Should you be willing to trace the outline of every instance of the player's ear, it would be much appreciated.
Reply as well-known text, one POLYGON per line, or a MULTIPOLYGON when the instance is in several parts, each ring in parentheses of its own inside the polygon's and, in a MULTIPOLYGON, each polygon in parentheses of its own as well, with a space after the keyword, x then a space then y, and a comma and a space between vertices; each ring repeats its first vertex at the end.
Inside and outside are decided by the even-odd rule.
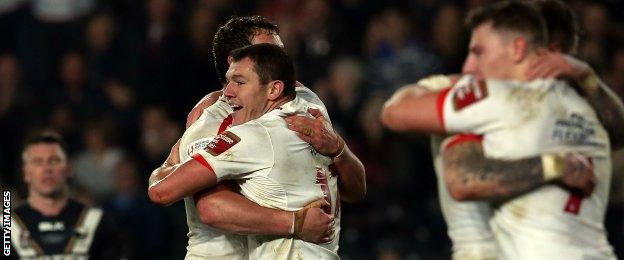
POLYGON ((275 100, 281 97, 284 91, 284 87, 285 87, 283 82, 279 80, 277 80, 269 83, 267 90, 268 91, 267 96, 269 100, 275 100))
POLYGON ((522 61, 527 56, 528 52, 528 44, 525 37, 521 36, 519 36, 514 39, 512 43, 512 57, 514 62, 518 63, 522 61))

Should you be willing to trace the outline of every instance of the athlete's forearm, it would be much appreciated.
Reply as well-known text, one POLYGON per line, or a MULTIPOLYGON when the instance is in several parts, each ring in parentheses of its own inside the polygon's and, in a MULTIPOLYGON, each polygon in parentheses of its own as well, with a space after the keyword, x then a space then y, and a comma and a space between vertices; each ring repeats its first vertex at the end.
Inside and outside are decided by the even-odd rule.
POLYGON ((179 148, 180 140, 178 140, 171 149, 170 153, 164 163, 159 167, 152 172, 149 178, 148 183, 148 187, 152 186, 154 183, 163 179, 172 172, 175 168, 174 166, 180 162, 179 155, 179 148))
POLYGON ((360 160, 351 152, 349 148, 345 145, 343 153, 333 159, 334 165, 338 173, 339 180, 338 185, 339 190, 342 200, 346 202, 357 202, 363 200, 367 192, 366 183, 366 175, 364 166, 360 160))
POLYGON ((185 197, 196 193, 201 190, 214 186, 217 182, 217 178, 214 172, 210 169, 201 164, 195 160, 190 160, 182 163, 157 169, 161 172, 151 174, 154 178, 150 177, 150 180, 154 180, 150 185, 148 189, 148 194, 151 201, 161 205, 169 205, 185 197))
MULTIPOLYGON (((612 149, 616 149, 624 146, 624 106, 622 102, 612 90, 605 84, 597 78, 594 79, 596 80, 585 84, 598 84, 592 88, 589 86, 583 86, 585 97, 588 102, 595 110, 601 122, 607 131, 611 142, 612 149)), ((593 75, 589 77, 595 77, 595 75, 593 75)))
POLYGON ((467 200, 482 200, 507 198, 522 194, 543 185, 547 183, 543 176, 542 165, 542 161, 540 157, 511 161, 489 159, 484 156, 482 145, 478 142, 464 142, 454 145, 443 152, 444 164, 444 175, 447 186, 452 197, 460 201, 467 200))
POLYGON ((243 196, 233 191, 227 185, 218 185, 212 189, 201 192, 195 195, 196 206, 201 220, 204 224, 233 233, 247 235, 251 234, 266 235, 289 235, 292 229, 294 212, 290 212, 267 208, 258 205, 252 202, 243 196))
POLYGON ((384 105, 381 114, 381 121, 384 126, 393 131, 400 132, 409 132, 414 131, 432 133, 443 133, 444 129, 438 118, 438 112, 436 108, 439 93, 430 91, 416 86, 400 88, 384 105))

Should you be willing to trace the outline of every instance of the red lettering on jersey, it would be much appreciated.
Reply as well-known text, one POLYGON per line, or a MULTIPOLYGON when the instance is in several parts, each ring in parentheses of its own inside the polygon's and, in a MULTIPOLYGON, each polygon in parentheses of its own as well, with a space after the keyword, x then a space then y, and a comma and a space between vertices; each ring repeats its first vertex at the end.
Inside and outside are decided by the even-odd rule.
POLYGON ((241 140, 236 134, 226 131, 216 136, 211 142, 209 142, 205 149, 207 152, 214 156, 217 156, 231 148, 241 140))
POLYGON ((487 87, 485 81, 481 80, 477 81, 472 79, 468 84, 464 85, 458 86, 454 94, 453 99, 453 104, 456 111, 460 110, 486 98, 488 95, 487 87))

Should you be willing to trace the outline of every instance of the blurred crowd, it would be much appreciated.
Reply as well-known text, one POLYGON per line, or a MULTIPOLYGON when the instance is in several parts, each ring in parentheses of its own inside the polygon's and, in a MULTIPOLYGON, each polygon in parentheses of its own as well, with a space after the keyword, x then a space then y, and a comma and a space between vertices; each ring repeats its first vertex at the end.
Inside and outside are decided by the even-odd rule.
MULTIPOLYGON (((335 129, 341 133, 366 166, 369 192, 363 204, 344 204, 340 254, 345 259, 446 259, 450 257, 450 243, 438 204, 436 183, 426 136, 389 134, 379 123, 379 112, 384 100, 396 89, 430 74, 459 72, 466 52, 468 35, 462 24, 466 10, 488 1, 415 0, 389 1, 341 0, 278 0, 256 1, 228 0, 107 0, 1 0, 0 5, 0 158, 2 188, 10 187, 24 195, 20 169, 21 165, 20 150, 25 136, 38 129, 49 128, 59 131, 68 141, 73 170, 74 197, 105 208, 120 228, 125 254, 133 258, 181 258, 185 252, 187 227, 182 202, 164 209, 148 202, 146 194, 147 178, 151 171, 163 162, 171 147, 182 134, 187 113, 206 94, 220 88, 214 68, 211 43, 216 28, 230 17, 256 14, 266 16, 279 25, 280 34, 288 52, 296 62, 299 81, 314 90, 327 105, 335 129)), ((624 2, 615 0, 593 1, 568 1, 577 11, 584 32, 578 56, 589 63, 620 96, 624 96, 624 2)), ((618 256, 624 258, 624 151, 614 153, 614 177, 606 225, 618 256)))

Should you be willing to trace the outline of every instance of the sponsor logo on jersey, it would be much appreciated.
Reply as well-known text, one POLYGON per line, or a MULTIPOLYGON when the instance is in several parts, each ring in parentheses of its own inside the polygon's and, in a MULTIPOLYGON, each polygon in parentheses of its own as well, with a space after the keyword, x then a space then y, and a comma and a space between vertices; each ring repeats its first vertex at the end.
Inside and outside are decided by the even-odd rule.
POLYGON ((45 221, 43 222, 39 222, 38 227, 39 231, 42 232, 62 231, 66 229, 65 228, 64 223, 60 221, 50 222, 45 221))
POLYGON ((488 96, 487 86, 484 80, 478 80, 472 79, 468 81, 459 83, 456 87, 456 90, 453 97, 453 101, 454 109, 457 111, 476 103, 484 99, 488 96))
POLYGON ((211 138, 204 138, 206 139, 201 139, 195 142, 191 143, 188 147, 187 151, 187 155, 190 156, 196 153, 197 151, 205 148, 211 140, 211 138))
POLYGON ((226 131, 216 136, 213 140, 209 142, 205 148, 207 152, 214 156, 217 156, 231 148, 241 140, 236 134, 226 131))
POLYGON ((595 140, 596 131, 594 122, 585 118, 581 114, 573 113, 567 118, 557 119, 555 123, 555 128, 552 134, 552 139, 557 142, 570 145, 578 145, 601 146, 595 140))

